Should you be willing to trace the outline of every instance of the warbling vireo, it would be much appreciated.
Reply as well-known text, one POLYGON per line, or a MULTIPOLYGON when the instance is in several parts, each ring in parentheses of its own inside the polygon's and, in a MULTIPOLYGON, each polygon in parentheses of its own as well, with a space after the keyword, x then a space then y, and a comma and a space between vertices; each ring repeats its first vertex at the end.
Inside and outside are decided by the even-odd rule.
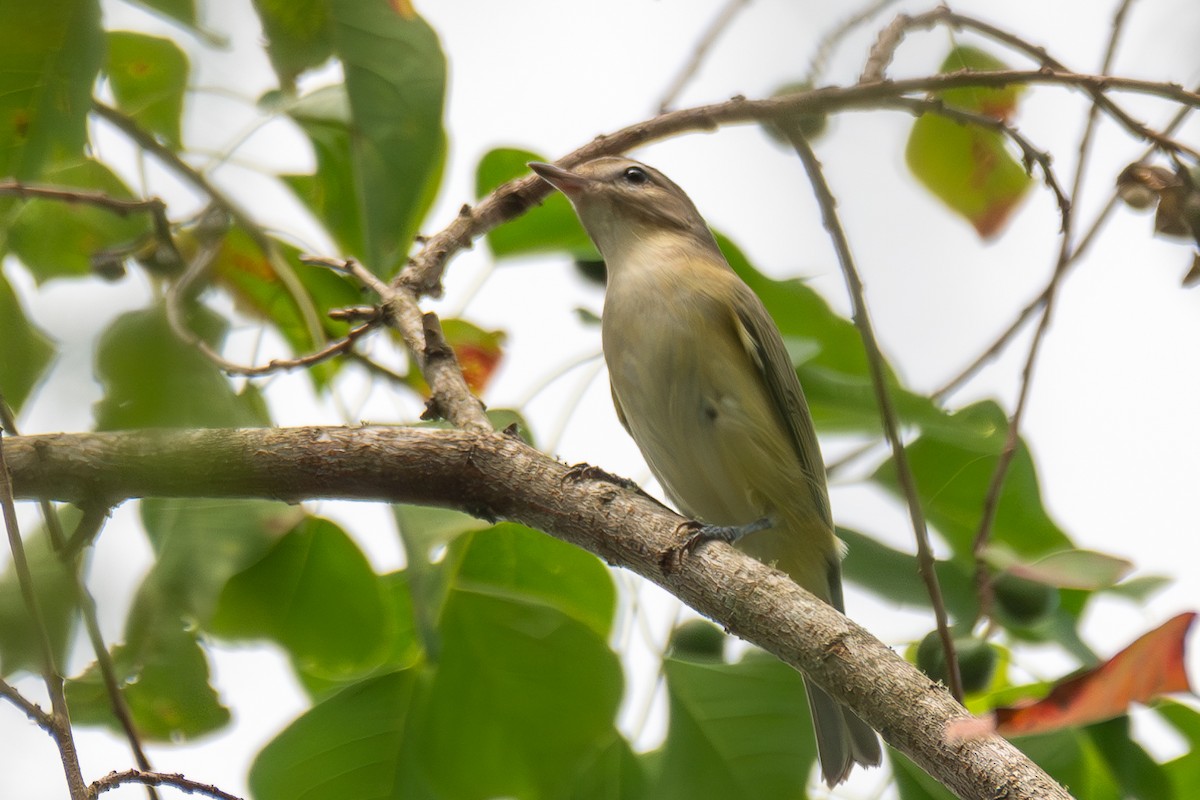
MULTIPOLYGON (((778 329, 758 297, 732 270, 692 201, 675 183, 653 168, 623 157, 599 157, 569 171, 549 164, 531 163, 533 171, 568 197, 607 265, 608 281, 602 319, 602 342, 618 417, 638 445, 652 472, 680 511, 706 525, 702 536, 732 541, 746 553, 786 571, 796 582, 842 611, 841 542, 835 537, 827 494, 825 470, 806 400, 778 329)), ((807 687, 823 776, 830 787, 846 779, 854 764, 878 765, 882 756, 874 730, 810 682, 807 687)))

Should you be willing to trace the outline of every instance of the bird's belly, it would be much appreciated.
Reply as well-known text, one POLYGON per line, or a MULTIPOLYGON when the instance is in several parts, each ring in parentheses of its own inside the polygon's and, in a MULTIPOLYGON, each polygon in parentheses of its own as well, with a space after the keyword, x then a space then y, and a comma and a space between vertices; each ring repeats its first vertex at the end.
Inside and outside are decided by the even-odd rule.
POLYGON ((757 520, 773 511, 768 486, 794 473, 786 444, 788 439, 768 401, 759 378, 738 341, 722 341, 720 330, 695 330, 695 339, 672 342, 669 337, 643 338, 640 346, 609 355, 610 379, 632 435, 669 497, 685 514, 712 524, 735 525, 757 520))

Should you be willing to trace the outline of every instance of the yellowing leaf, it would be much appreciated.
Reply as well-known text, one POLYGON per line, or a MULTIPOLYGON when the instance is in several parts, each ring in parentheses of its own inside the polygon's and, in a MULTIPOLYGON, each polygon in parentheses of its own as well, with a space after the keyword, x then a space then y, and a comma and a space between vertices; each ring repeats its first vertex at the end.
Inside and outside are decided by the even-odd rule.
POLYGON ((967 219, 984 240, 998 235, 1033 181, 1024 168, 1008 151, 1004 138, 998 132, 956 122, 930 113, 915 120, 906 150, 906 161, 914 176, 953 211, 967 219))
MULTIPOLYGON (((1004 136, 997 131, 955 121, 929 112, 915 121, 906 150, 906 160, 914 176, 953 211, 967 219, 984 240, 991 238, 999 233, 1032 183, 1026 169, 1010 153, 1004 136)), ((1013 85, 1005 87, 961 87, 934 94, 947 106, 1006 122, 1012 114, 1023 86, 1013 85)), ((941 73, 1004 70, 1008 65, 984 51, 971 47, 958 47, 951 51, 941 66, 941 73)))

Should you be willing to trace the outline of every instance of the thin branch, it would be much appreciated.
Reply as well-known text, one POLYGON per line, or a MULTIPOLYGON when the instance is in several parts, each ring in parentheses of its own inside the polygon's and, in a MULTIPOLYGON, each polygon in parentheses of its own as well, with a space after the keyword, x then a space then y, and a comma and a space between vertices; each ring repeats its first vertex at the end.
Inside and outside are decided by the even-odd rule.
POLYGON ((241 798, 220 789, 213 785, 191 780, 178 773, 164 773, 145 770, 127 770, 122 772, 112 772, 96 781, 88 789, 88 799, 92 800, 102 794, 126 784, 142 784, 148 787, 166 786, 177 789, 187 794, 198 794, 221 800, 241 800, 241 798))
POLYGON ((688 60, 669 85, 658 105, 659 114, 667 112, 674 103, 685 86, 692 80, 718 38, 729 26, 741 10, 749 4, 750 0, 727 0, 726 4, 709 25, 697 42, 688 60))
POLYGON ((1009 743, 995 735, 951 743, 944 736, 945 724, 969 715, 951 696, 881 642, 777 570, 719 542, 680 558, 678 527, 685 520, 650 500, 609 481, 588 479, 515 437, 436 428, 334 426, 302 429, 174 430, 132 431, 18 437, 8 444, 17 496, 109 502, 140 496, 266 497, 297 501, 320 498, 410 503, 456 508, 485 518, 510 520, 543 530, 650 580, 740 637, 773 653, 851 708, 918 765, 963 797, 995 797, 1002 787, 1006 800, 1063 800, 1070 796, 1009 743))
MULTIPOLYGON (((828 87, 761 100, 748 100, 738 97, 724 102, 673 111, 599 137, 561 158, 558 164, 568 167, 599 156, 626 152, 636 147, 689 131, 709 131, 726 124, 782 119, 800 113, 829 113, 848 110, 871 110, 882 101, 969 86, 1052 85, 1080 89, 1088 92, 1123 91, 1148 95, 1191 107, 1200 106, 1200 94, 1172 84, 1108 76, 1095 76, 1043 69, 951 73, 894 81, 879 81, 846 87, 828 87)), ((430 236, 391 283, 394 288, 406 288, 415 297, 441 294, 441 279, 449 259, 472 244, 473 240, 505 221, 517 217, 545 198, 552 189, 543 181, 531 175, 501 185, 474 206, 463 206, 457 217, 437 234, 430 236)), ((1157 147, 1176 152, 1195 154, 1190 148, 1139 124, 1130 131, 1139 138, 1149 137, 1157 147)))
MULTIPOLYGON (((1051 56, 1043 47, 1030 43, 1018 36, 981 20, 951 11, 947 6, 913 17, 901 15, 884 31, 870 55, 861 80, 865 82, 883 81, 885 69, 908 30, 928 29, 942 24, 956 30, 971 30, 1025 54, 1042 65, 1046 69, 1059 73, 1071 73, 1064 64, 1051 56)), ((1161 136, 1132 117, 1103 93, 1109 88, 1116 88, 1117 83, 1110 84, 1101 77, 1100 81, 1084 87, 1091 96, 1095 105, 1100 107, 1117 122, 1140 137, 1153 142, 1164 150, 1186 153, 1195 160, 1200 156, 1195 150, 1161 136)), ((951 74, 977 74, 970 71, 951 74)))
MULTIPOLYGON (((83 504, 83 513, 69 541, 64 535, 60 518, 49 499, 39 499, 39 505, 52 546, 63 568, 71 573, 74 604, 80 609, 102 676, 114 715, 122 727, 139 768, 149 770, 151 766, 142 746, 128 706, 118 684, 113 663, 99 627, 96 604, 83 579, 77 560, 82 550, 95 540, 109 514, 110 508, 92 503, 83 504)), ((18 436, 15 418, 4 399, 0 396, 0 416, 6 429, 18 436)), ((157 794, 153 787, 147 786, 148 800, 157 800, 157 794)))
POLYGON ((91 205, 124 217, 134 213, 146 213, 150 215, 156 239, 165 258, 160 256, 159 260, 181 265, 183 260, 176 247, 171 231, 171 225, 166 213, 166 206, 160 198, 154 197, 142 200, 119 198, 103 193, 54 186, 32 185, 13 180, 0 181, 0 195, 16 196, 24 200, 36 198, 76 204, 91 205))
MULTIPOLYGON (((977 563, 976 572, 981 615, 989 615, 993 597, 989 570, 983 557, 996 517, 1005 480, 1016 453, 1020 438, 1020 428, 1031 390, 1034 369, 1051 320, 1059 288, 1075 256, 1071 234, 1075 213, 1072 207, 1065 217, 1056 264, 1042 304, 1041 318, 1033 336, 1021 377, 1017 403, 1009 420, 1006 438, 984 498, 979 525, 973 541, 973 551, 977 563)), ((1071 197, 1079 198, 1100 108, 1098 99, 1091 107, 1080 140, 1071 197)), ((1112 29, 1101 66, 1101 74, 1109 73, 1132 0, 1122 0, 1113 18, 1112 29)))
POLYGON ((445 341, 438 318, 433 312, 422 313, 417 303, 415 294, 403 286, 398 288, 383 281, 353 259, 342 261, 309 256, 306 262, 328 267, 352 276, 381 298, 382 319, 398 330, 416 361, 431 391, 425 418, 440 417, 463 429, 486 433, 493 430, 482 405, 467 385, 452 347, 445 341))
MULTIPOLYGON (((149 771, 152 766, 142 746, 141 738, 120 685, 115 666, 100 629, 96 603, 68 550, 64 549, 59 551, 66 568, 70 569, 74 577, 73 589, 98 666, 113 715, 117 719, 140 770, 149 771)), ((94 541, 108 517, 109 508, 88 503, 70 541, 74 543, 94 541)), ((152 785, 147 784, 147 792, 150 800, 156 800, 157 794, 152 785)))
POLYGON ((24 712, 29 719, 52 735, 55 734, 53 718, 37 705, 23 696, 16 688, 0 677, 0 696, 8 700, 24 712))
POLYGON ((860 26, 869 21, 890 5, 894 4, 897 0, 872 0, 870 3, 845 18, 826 33, 818 43, 810 60, 809 71, 805 80, 809 85, 814 85, 824 70, 831 55, 842 40, 860 26))
POLYGON ((918 567, 931 601, 946 659, 950 691, 961 702, 963 691, 954 644, 943 597, 935 569, 935 563, 919 494, 900 433, 898 416, 888 387, 884 359, 872 327, 866 303, 864 288, 836 210, 836 200, 824 176, 821 165, 807 140, 792 128, 786 128, 786 132, 807 173, 822 214, 823 223, 830 236, 840 264, 853 308, 853 320, 862 340, 885 435, 891 448, 898 482, 905 497, 916 540, 918 567))
POLYGON ((56 664, 53 650, 40 604, 33 585, 33 579, 21 537, 16 513, 12 483, 5 456, 5 435, 0 431, 0 501, 14 567, 23 601, 36 634, 42 665, 42 676, 51 701, 52 713, 50 717, 52 734, 56 741, 72 800, 85 800, 86 791, 75 746, 64 690, 64 682, 56 664))
MULTIPOLYGON (((989 362, 1002 352, 1029 319, 1042 308, 1055 280, 1053 276, 1037 296, 1020 311, 1014 321, 978 356, 931 394, 931 398, 938 402, 960 388, 973 377, 989 362)), ((1118 205, 1118 196, 1115 189, 1109 196, 1104 206, 1081 237, 1071 254, 1072 265, 1079 261, 1090 248, 1110 216, 1118 205)), ((1164 135, 1171 136, 1182 124, 1192 109, 1186 106, 1179 109, 1163 129, 1164 135)), ((1150 146, 1137 160, 1144 161, 1158 149, 1150 146)))

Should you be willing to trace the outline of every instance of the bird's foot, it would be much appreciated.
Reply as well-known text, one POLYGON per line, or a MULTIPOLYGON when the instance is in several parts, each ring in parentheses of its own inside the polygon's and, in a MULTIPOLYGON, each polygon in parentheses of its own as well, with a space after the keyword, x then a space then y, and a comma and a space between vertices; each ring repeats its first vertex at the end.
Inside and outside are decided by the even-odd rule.
POLYGON ((701 544, 708 541, 721 541, 731 544, 735 543, 743 537, 750 534, 771 528, 773 524, 770 518, 764 517, 748 524, 737 526, 726 526, 708 525, 693 521, 686 524, 691 527, 691 532, 680 549, 689 553, 701 544))

